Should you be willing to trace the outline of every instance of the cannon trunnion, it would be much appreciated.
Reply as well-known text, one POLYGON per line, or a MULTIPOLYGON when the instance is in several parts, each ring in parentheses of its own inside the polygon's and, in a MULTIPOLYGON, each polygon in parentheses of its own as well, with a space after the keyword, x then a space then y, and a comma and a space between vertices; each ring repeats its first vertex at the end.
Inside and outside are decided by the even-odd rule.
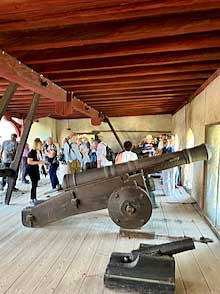
POLYGON ((69 216, 103 209, 108 207, 110 216, 115 223, 121 227, 131 229, 140 228, 150 219, 152 211, 152 207, 141 170, 147 170, 148 174, 177 166, 201 160, 207 160, 209 156, 205 144, 199 146, 181 151, 150 158, 145 158, 118 165, 91 170, 73 175, 66 175, 64 179, 64 190, 57 195, 47 200, 43 201, 34 207, 27 207, 22 210, 22 224, 28 227, 41 227, 47 224, 64 218, 69 216), (134 172, 140 172, 136 174, 128 175, 134 172))

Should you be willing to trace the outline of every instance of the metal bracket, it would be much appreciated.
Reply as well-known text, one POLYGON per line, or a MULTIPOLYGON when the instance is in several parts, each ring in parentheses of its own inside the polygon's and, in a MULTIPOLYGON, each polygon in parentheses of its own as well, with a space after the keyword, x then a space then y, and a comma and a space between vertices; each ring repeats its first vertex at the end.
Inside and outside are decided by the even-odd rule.
POLYGON ((73 196, 73 198, 71 200, 71 204, 75 206, 77 208, 79 208, 80 203, 80 199, 77 198, 74 192, 72 192, 73 196))

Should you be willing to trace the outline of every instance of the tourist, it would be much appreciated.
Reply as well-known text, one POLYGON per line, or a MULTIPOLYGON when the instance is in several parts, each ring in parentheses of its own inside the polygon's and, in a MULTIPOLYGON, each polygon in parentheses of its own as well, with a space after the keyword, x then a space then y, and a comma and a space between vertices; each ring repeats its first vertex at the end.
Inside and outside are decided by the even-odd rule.
POLYGON ((27 164, 28 162, 27 170, 30 177, 32 186, 31 187, 31 200, 30 205, 36 205, 37 203, 37 196, 36 194, 38 182, 40 180, 39 165, 43 165, 46 163, 42 160, 41 156, 40 151, 42 147, 42 143, 40 139, 39 138, 35 138, 32 149, 30 151, 28 155, 27 164))
POLYGON ((115 164, 126 163, 124 162, 134 161, 138 159, 138 157, 136 153, 131 151, 132 149, 132 142, 130 141, 125 141, 124 144, 124 149, 125 151, 118 153, 117 158, 116 156, 115 164))
POLYGON ((113 164, 112 160, 108 160, 107 157, 107 148, 111 149, 109 148, 111 147, 107 147, 109 146, 104 142, 102 137, 100 135, 99 137, 99 142, 97 148, 97 168, 99 168, 107 166, 111 166, 113 164))
POLYGON ((78 136, 76 133, 72 132, 69 137, 70 138, 66 138, 66 141, 63 147, 64 157, 70 173, 73 174, 76 172, 80 172, 82 167, 82 156, 79 150, 78 143, 77 145, 78 140, 78 136))
MULTIPOLYGON (((175 191, 175 182, 173 187, 173 169, 171 168, 162 171, 162 175, 163 187, 165 195, 169 196, 173 196, 175 191)), ((174 150, 173 146, 169 145, 169 142, 166 138, 163 142, 162 154, 165 154, 174 152, 174 150)))
MULTIPOLYGON (((17 135, 13 133, 10 140, 7 140, 3 142, 0 154, 0 158, 2 162, 2 168, 6 168, 10 167, 11 164, 14 159, 18 145, 18 142, 16 141, 17 137, 17 135)), ((3 190, 6 185, 6 177, 3 177, 2 179, 1 190, 3 190)), ((15 186, 13 190, 16 191, 18 190, 15 186)))
POLYGON ((53 142, 53 139, 50 137, 46 140, 46 144, 44 145, 45 161, 48 165, 49 169, 50 181, 51 181, 52 191, 54 191, 57 189, 59 189, 59 184, 57 176, 57 169, 59 165, 59 163, 57 159, 57 150, 56 146, 53 142))
POLYGON ((89 156, 90 156, 90 167, 93 168, 97 168, 97 151, 98 143, 97 141, 93 139, 91 142, 91 148, 89 156))
POLYGON ((142 148, 142 154, 148 156, 146 157, 150 157, 154 156, 154 148, 152 142, 153 140, 152 135, 147 135, 145 139, 144 138, 144 142, 142 148))

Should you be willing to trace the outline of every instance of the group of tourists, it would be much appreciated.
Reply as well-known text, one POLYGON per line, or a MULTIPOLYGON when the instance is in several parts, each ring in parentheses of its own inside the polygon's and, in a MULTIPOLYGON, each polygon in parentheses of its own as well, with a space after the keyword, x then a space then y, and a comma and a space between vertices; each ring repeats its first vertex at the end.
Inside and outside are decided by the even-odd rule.
MULTIPOLYGON (((31 148, 27 142, 22 155, 21 168, 21 179, 23 184, 29 184, 29 181, 26 176, 29 176, 31 183, 31 204, 35 205, 37 202, 37 188, 40 177, 40 172, 46 175, 49 174, 52 188, 51 192, 62 189, 63 179, 66 174, 73 174, 76 172, 81 172, 87 169, 104 167, 112 165, 114 162, 114 155, 109 146, 102 141, 101 137, 91 138, 90 141, 86 135, 80 136, 76 133, 72 132, 69 136, 65 138, 59 152, 51 137, 47 138, 47 140, 43 141, 39 138, 35 138, 31 148)), ((14 159, 18 145, 16 134, 12 134, 10 140, 4 141, 1 147, 0 158, 2 167, 5 168, 9 167, 14 159)), ((3 177, 0 187, 0 190, 7 190, 7 182, 6 177, 3 177)), ((14 191, 18 190, 15 186, 14 191)))
MULTIPOLYGON (((80 136, 73 131, 69 136, 64 139, 59 152, 51 137, 44 141, 39 138, 35 138, 31 148, 27 142, 23 153, 21 164, 21 179, 23 184, 29 184, 28 175, 31 182, 31 204, 35 205, 37 201, 37 189, 41 171, 45 176, 49 174, 52 189, 51 192, 61 190, 65 174, 73 174, 77 172, 82 172, 88 169, 105 167, 130 161, 137 160, 139 155, 152 157, 156 155, 173 152, 174 150, 174 139, 164 134, 157 138, 154 138, 150 135, 146 136, 139 148, 139 152, 133 145, 131 141, 124 141, 124 150, 115 155, 108 144, 104 142, 101 136, 88 139, 87 135, 80 136)), ((16 134, 12 134, 11 139, 3 142, 0 154, 1 163, 2 167, 9 167, 14 158, 18 144, 16 134)), ((167 195, 171 195, 175 189, 175 179, 177 171, 173 169, 163 171, 162 175, 164 190, 167 195)), ((7 184, 6 177, 3 177, 0 189, 2 190, 7 188, 7 184)), ((17 191, 16 186, 13 190, 17 191)))
MULTIPOLYGON (((169 153, 175 152, 175 141, 174 136, 165 134, 163 134, 158 137, 154 137, 151 135, 146 136, 146 138, 144 138, 143 143, 139 145, 141 151, 141 155, 150 157, 169 153)), ((167 169, 163 171, 162 172, 162 179, 164 194, 168 196, 173 196, 175 193, 175 189, 178 189, 179 175, 179 171, 178 167, 172 167, 174 168, 167 169)))

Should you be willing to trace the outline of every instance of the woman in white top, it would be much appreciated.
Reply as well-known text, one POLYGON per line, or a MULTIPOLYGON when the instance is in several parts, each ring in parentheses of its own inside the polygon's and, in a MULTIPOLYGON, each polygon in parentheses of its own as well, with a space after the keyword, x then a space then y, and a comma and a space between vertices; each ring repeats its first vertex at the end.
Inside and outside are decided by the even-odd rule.
POLYGON ((115 162, 115 164, 126 163, 124 162, 134 161, 138 159, 137 154, 131 151, 132 147, 132 142, 128 141, 125 141, 124 144, 124 150, 126 150, 122 152, 117 155, 115 162))

